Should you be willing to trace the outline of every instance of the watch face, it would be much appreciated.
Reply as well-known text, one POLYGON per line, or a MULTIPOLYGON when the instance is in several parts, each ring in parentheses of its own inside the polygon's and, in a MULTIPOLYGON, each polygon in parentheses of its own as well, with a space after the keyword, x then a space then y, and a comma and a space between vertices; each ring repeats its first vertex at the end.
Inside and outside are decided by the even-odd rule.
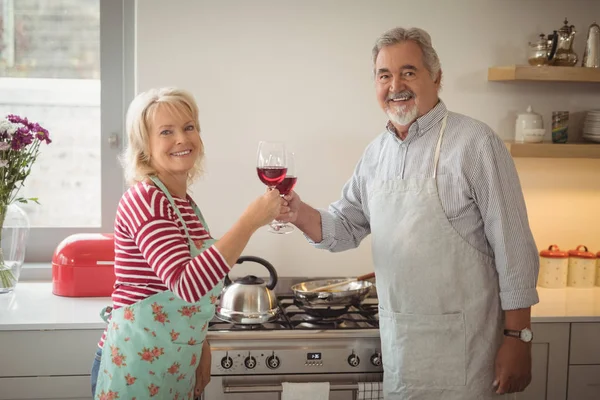
POLYGON ((531 330, 527 329, 523 329, 521 332, 521 339, 526 342, 530 342, 532 340, 533 336, 533 334, 531 330))

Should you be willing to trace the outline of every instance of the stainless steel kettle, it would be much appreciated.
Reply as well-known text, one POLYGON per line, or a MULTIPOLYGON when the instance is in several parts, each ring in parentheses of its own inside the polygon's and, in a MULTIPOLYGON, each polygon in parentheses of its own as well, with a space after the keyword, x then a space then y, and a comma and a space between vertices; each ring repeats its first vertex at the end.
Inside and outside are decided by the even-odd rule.
POLYGON ((242 256, 237 260, 236 264, 240 264, 246 261, 250 261, 258 263, 266 267, 270 275, 269 281, 266 285, 264 280, 253 275, 248 275, 232 282, 227 274, 225 278, 225 286, 221 293, 220 300, 216 313, 217 318, 227 322, 238 324, 262 324, 277 319, 279 314, 278 300, 272 290, 276 287, 278 277, 274 267, 267 261, 261 258, 253 256, 242 256))

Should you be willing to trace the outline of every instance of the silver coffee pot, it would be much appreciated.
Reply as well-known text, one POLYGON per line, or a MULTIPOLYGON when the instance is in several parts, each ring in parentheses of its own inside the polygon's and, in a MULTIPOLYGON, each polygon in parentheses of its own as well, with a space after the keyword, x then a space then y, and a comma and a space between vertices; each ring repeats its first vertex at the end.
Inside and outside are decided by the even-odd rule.
POLYGON ((596 68, 600 68, 600 26, 594 22, 589 27, 585 50, 584 53, 581 66, 584 67, 596 68))
POLYGON ((563 26, 552 34, 548 35, 548 40, 557 40, 556 51, 553 61, 553 65, 560 66, 572 66, 576 65, 578 58, 577 54, 573 51, 573 45, 576 32, 574 25, 568 25, 568 20, 565 18, 563 26))

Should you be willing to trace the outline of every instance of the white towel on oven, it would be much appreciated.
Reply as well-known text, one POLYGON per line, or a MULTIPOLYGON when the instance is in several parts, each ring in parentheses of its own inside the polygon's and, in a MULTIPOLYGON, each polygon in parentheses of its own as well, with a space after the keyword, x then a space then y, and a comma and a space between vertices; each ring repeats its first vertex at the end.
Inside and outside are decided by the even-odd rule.
POLYGON ((358 395, 357 400, 384 400, 383 393, 382 382, 358 382, 358 395))
POLYGON ((299 383, 283 382, 282 385, 283 388, 282 393, 281 400, 329 400, 330 385, 329 382, 315 382, 299 383))

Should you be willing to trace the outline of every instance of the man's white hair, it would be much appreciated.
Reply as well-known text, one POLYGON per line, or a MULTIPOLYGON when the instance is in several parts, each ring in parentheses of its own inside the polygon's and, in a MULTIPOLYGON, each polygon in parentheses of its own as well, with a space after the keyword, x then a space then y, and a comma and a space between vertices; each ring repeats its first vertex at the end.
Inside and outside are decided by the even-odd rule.
POLYGON ((375 65, 378 54, 383 47, 390 46, 407 41, 411 41, 417 44, 423 52, 423 61, 424 65, 429 72, 433 80, 437 80, 440 74, 441 66, 439 58, 432 44, 430 35, 424 30, 419 28, 411 28, 407 29, 398 27, 389 30, 382 34, 377 40, 372 50, 373 58, 373 65, 375 65))

